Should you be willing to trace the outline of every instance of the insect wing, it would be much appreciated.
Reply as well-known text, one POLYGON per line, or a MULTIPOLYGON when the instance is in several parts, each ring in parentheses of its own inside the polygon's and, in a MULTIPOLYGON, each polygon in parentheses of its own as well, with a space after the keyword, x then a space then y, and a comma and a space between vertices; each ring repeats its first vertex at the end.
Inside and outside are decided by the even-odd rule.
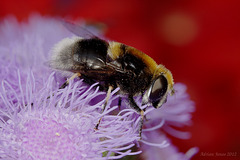
POLYGON ((104 37, 102 32, 99 28, 92 26, 87 26, 86 24, 82 23, 83 24, 78 24, 68 21, 64 20, 61 20, 62 23, 65 27, 67 29, 74 34, 78 36, 86 39, 94 38, 98 37, 96 38, 107 39, 105 38, 104 37))

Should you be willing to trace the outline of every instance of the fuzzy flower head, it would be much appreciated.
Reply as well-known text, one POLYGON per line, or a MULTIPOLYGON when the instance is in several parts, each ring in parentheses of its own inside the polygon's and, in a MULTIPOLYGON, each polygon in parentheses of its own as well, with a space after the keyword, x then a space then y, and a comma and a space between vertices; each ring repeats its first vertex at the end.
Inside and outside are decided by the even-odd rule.
MULTIPOLYGON (((186 93, 186 87, 182 84, 177 83, 174 87, 176 94, 169 97, 167 102, 159 109, 144 105, 141 109, 146 108, 145 115, 146 118, 141 141, 139 135, 139 129, 140 115, 128 107, 128 102, 124 101, 124 96, 117 95, 118 89, 114 90, 111 94, 105 110, 102 113, 102 109, 105 102, 106 93, 98 90, 97 83, 91 86, 87 85, 80 79, 76 79, 70 82, 68 86, 63 89, 58 88, 64 81, 63 77, 60 73, 55 72, 45 65, 51 55, 49 54, 52 47, 63 38, 74 36, 58 22, 51 18, 46 18, 36 15, 31 17, 27 23, 19 24, 15 19, 11 17, 1 22, 0 29, 0 83, 1 81, 0 93, 0 159, 41 160, 41 159, 54 160, 86 160, 119 159, 124 157, 138 154, 145 159, 157 159, 153 156, 164 159, 167 157, 172 160, 177 159, 189 159, 195 152, 188 154, 179 153, 171 143, 165 134, 167 133, 179 138, 185 139, 189 138, 189 133, 177 131, 175 128, 191 124, 191 114, 194 110, 194 104, 186 93), (118 103, 119 96, 123 99, 121 110, 119 110, 118 103), (101 119, 98 130, 94 129, 101 119)), ((135 97, 136 103, 141 107, 141 97, 135 97)))
MULTIPOLYGON (((134 145, 133 142, 138 138, 132 125, 134 119, 132 119, 134 112, 126 111, 125 114, 113 116, 106 114, 117 108, 113 106, 101 115, 98 111, 104 103, 104 99, 93 105, 93 99, 106 93, 83 86, 81 81, 71 84, 66 88, 57 92, 53 92, 51 87, 54 82, 53 73, 46 82, 46 86, 40 91, 34 91, 35 81, 30 75, 27 79, 28 86, 27 93, 19 94, 16 98, 27 95, 27 103, 21 101, 14 103, 9 97, 7 92, 0 94, 7 108, 7 111, 1 111, 2 116, 1 119, 0 131, 1 135, 0 140, 0 158, 9 159, 47 159, 51 160, 64 159, 68 160, 71 159, 113 159, 122 157, 126 155, 136 154, 141 152, 132 153, 129 149, 134 145), (95 130, 96 123, 101 116, 105 116, 101 123, 101 129, 95 130), (104 158, 103 153, 107 153, 104 158)), ((110 100, 110 104, 117 96, 110 100)), ((5 82, 3 86, 4 88, 8 82, 5 82)), ((20 91, 22 86, 20 85, 20 91)))

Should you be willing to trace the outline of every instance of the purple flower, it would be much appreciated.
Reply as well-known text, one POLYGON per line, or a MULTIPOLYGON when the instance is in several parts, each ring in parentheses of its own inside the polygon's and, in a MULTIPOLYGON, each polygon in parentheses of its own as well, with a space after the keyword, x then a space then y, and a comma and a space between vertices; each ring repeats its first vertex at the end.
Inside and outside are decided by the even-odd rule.
MULTIPOLYGON (((15 93, 12 95, 16 95, 15 99, 19 99, 25 95, 26 101, 21 101, 13 102, 12 97, 8 97, 8 91, 0 93, 3 102, 7 110, 1 110, 1 115, 0 135, 0 157, 6 159, 89 159, 112 159, 125 156, 126 155, 137 154, 141 152, 132 153, 129 149, 134 145, 133 141, 137 139, 137 134, 132 126, 134 119, 129 119, 134 112, 127 111, 121 116, 116 116, 108 115, 109 112, 117 108, 117 106, 113 106, 101 114, 98 111, 104 103, 104 99, 95 104, 90 104, 94 98, 106 94, 95 89, 87 88, 82 84, 82 80, 70 84, 67 88, 55 91, 51 87, 54 82, 54 74, 51 74, 43 87, 41 91, 34 91, 35 81, 33 74, 30 72, 26 80, 27 85, 26 93, 24 92, 18 95, 15 93), (101 127, 98 131, 94 130, 96 123, 101 116, 105 116, 101 123, 101 127), (107 157, 102 157, 103 152, 108 152, 107 157)), ((10 85, 6 80, 2 88, 10 85)), ((18 90, 22 90, 22 86, 20 82, 18 90)), ((118 96, 114 96, 110 101, 114 100, 118 96)), ((9 91, 14 92, 14 90, 9 91)), ((115 90, 112 94, 116 92, 115 90)))
MULTIPOLYGON (((70 37, 74 35, 66 30, 60 23, 53 19, 35 15, 30 17, 28 23, 23 23, 19 24, 13 17, 9 17, 2 21, 0 25, 0 81, 1 83, 0 94, 0 159, 40 159, 67 159, 89 159, 93 160, 110 159, 119 159, 128 155, 134 155, 139 154, 143 151, 141 156, 147 159, 154 159, 153 156, 162 157, 175 157, 175 159, 183 159, 189 157, 182 153, 178 153, 164 133, 168 133, 179 138, 188 138, 189 134, 184 132, 180 132, 172 128, 190 124, 191 114, 194 110, 194 105, 186 93, 184 84, 175 84, 176 94, 168 98, 168 102, 159 109, 152 111, 154 107, 148 107, 146 113, 147 120, 144 127, 142 140, 140 142, 138 131, 140 117, 134 110, 127 108, 128 104, 123 102, 121 111, 118 111, 117 100, 120 95, 116 95, 117 89, 112 93, 105 111, 101 114, 101 109, 105 100, 106 92, 100 92, 95 84, 89 87, 79 80, 70 81, 70 85, 63 89, 58 89, 63 80, 62 74, 53 72, 45 63, 49 60, 51 47, 65 37, 70 37), (94 129, 98 121, 102 116, 103 118, 100 124, 99 131, 94 129), (138 151, 132 151, 133 146, 138 147, 138 151)), ((136 101, 140 106, 141 102, 140 97, 136 97, 136 101)))
POLYGON ((168 97, 168 101, 163 105, 161 109, 156 110, 153 108, 149 108, 146 113, 147 113, 147 117, 148 121, 145 124, 146 129, 143 130, 144 136, 147 142, 143 141, 144 143, 141 148, 143 152, 142 155, 146 160, 158 159, 179 160, 187 160, 189 159, 198 152, 198 148, 195 147, 190 149, 187 153, 184 154, 179 152, 177 148, 171 144, 169 139, 167 138, 166 133, 170 134, 178 138, 185 139, 190 138, 190 133, 176 130, 172 127, 182 127, 186 125, 191 125, 191 113, 195 110, 194 103, 190 100, 189 96, 186 92, 186 86, 180 83, 177 83, 174 85, 175 93, 173 96, 168 97), (160 142, 165 142, 165 147, 156 147, 160 142))
POLYGON ((159 143, 163 141, 168 141, 168 145, 167 145, 164 147, 160 148, 155 146, 147 145, 143 144, 141 147, 142 151, 143 151, 141 155, 142 156, 144 160, 184 160, 189 160, 194 155, 198 152, 198 148, 194 147, 195 148, 188 149, 190 150, 186 153, 185 154, 178 151, 177 147, 176 147, 170 143, 170 141, 166 136, 164 133, 154 132, 149 132, 148 135, 149 139, 148 140, 153 142, 155 143, 159 143))
POLYGON ((191 125, 191 113, 195 111, 195 109, 194 102, 190 100, 189 96, 186 92, 186 88, 185 84, 177 83, 174 85, 175 93, 173 96, 169 96, 167 101, 159 110, 155 110, 153 107, 149 107, 146 113, 147 114, 147 118, 154 120, 152 121, 148 121, 148 122, 144 124, 146 125, 148 129, 146 130, 150 130, 150 126, 151 127, 155 126, 153 130, 158 129, 156 128, 161 128, 161 130, 170 134, 178 138, 184 139, 188 139, 190 136, 188 132, 182 132, 178 131, 172 127, 182 127, 186 125, 191 125))

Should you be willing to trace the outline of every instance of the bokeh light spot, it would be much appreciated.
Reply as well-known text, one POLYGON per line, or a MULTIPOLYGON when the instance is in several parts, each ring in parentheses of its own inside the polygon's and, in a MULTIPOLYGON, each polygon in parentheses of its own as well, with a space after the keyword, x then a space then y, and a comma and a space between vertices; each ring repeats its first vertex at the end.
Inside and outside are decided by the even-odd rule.
POLYGON ((163 37, 165 41, 173 45, 180 46, 185 45, 193 41, 195 37, 196 37, 198 32, 198 28, 199 28, 194 18, 187 14, 182 13, 178 12, 178 13, 167 14, 165 17, 158 22, 158 26, 159 32, 163 37))

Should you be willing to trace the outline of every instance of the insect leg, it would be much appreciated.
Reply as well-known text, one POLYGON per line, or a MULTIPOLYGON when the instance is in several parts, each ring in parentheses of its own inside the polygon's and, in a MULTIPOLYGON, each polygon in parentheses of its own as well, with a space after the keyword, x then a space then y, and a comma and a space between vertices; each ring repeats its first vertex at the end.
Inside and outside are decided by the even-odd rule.
POLYGON ((118 108, 120 112, 121 109, 122 97, 121 99, 121 96, 118 100, 118 108))
POLYGON ((72 80, 76 78, 76 77, 80 77, 82 75, 80 73, 76 73, 68 79, 61 85, 59 89, 62 89, 66 87, 67 86, 68 86, 70 80, 72 80))
MULTIPOLYGON (((107 92, 106 100, 103 107, 102 112, 103 113, 107 105, 108 101, 110 97, 111 92, 113 89, 112 85, 111 87, 110 85, 107 92)), ((95 128, 97 131, 99 126, 99 125, 103 117, 101 117, 98 122, 95 128)))
POLYGON ((128 98, 130 105, 130 107, 137 111, 141 116, 141 118, 139 124, 139 136, 141 140, 141 138, 143 125, 144 115, 144 111, 140 108, 139 107, 136 103, 134 99, 132 98, 134 97, 129 95, 128 98))
MULTIPOLYGON (((82 75, 79 73, 75 73, 75 74, 63 83, 59 88, 59 89, 63 89, 64 88, 69 84, 69 80, 72 80, 77 77, 80 77, 82 75)), ((48 99, 51 97, 49 96, 46 98, 48 99)), ((54 96, 54 93, 51 95, 54 96)))

